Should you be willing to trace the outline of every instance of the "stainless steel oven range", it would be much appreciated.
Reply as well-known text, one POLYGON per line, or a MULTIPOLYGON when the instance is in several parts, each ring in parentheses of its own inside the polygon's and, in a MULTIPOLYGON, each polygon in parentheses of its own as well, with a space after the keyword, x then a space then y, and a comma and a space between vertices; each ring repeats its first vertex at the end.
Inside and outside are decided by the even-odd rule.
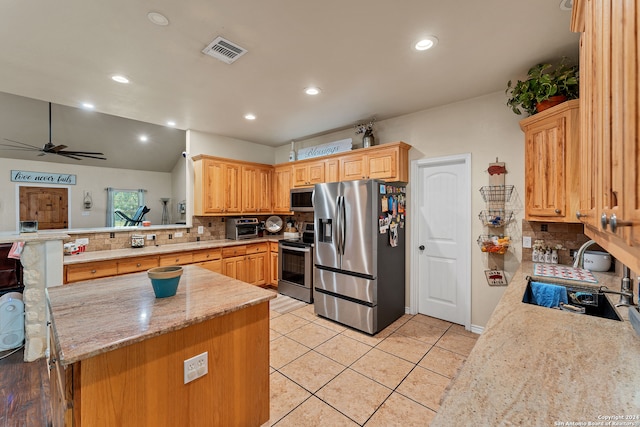
POLYGON ((282 294, 304 301, 308 303, 313 303, 313 250, 314 244, 313 223, 309 223, 304 226, 302 238, 298 239, 289 239, 279 241, 279 269, 278 292, 282 294))

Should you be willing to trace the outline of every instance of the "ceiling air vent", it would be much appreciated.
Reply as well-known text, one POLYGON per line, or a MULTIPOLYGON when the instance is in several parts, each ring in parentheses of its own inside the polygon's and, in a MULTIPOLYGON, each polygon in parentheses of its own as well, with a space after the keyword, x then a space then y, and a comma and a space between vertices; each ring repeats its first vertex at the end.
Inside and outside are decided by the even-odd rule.
POLYGON ((206 48, 201 51, 205 54, 211 56, 228 64, 235 62, 238 58, 245 54, 247 50, 228 40, 221 37, 216 37, 206 48))

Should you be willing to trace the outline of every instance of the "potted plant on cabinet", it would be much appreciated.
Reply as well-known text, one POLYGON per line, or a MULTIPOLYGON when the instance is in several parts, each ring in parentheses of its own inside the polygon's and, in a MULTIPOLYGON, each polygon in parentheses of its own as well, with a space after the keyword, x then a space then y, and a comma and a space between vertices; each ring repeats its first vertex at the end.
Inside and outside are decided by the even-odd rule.
POLYGON ((518 81, 514 84, 509 80, 505 93, 509 96, 507 103, 514 113, 520 115, 523 110, 532 115, 565 101, 578 98, 579 92, 579 73, 577 65, 569 65, 564 57, 561 62, 555 66, 548 63, 537 64, 528 71, 526 80, 518 81))

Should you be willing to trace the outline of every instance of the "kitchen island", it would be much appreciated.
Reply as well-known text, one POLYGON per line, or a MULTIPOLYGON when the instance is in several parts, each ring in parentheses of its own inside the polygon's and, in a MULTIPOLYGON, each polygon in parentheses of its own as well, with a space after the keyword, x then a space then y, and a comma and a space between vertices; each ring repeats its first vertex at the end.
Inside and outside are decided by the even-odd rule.
MULTIPOLYGON (((625 321, 610 320, 522 303, 527 282, 526 277, 532 273, 532 263, 524 261, 511 281, 482 334, 444 400, 431 426, 494 426, 625 425, 640 426, 640 340, 627 320, 627 308, 617 309, 625 321)), ((595 274, 599 285, 605 285, 614 290, 620 290, 620 279, 607 274, 595 274)), ((610 301, 617 302, 618 296, 614 294, 610 301)), ((570 282, 586 286, 585 282, 570 282)))
POLYGON ((260 426, 269 419, 269 318, 268 301, 276 296, 273 292, 235 280, 196 266, 185 266, 176 296, 156 299, 146 272, 93 280, 48 289, 47 294, 51 315, 51 361, 56 367, 51 372, 51 388, 54 411, 54 425, 101 426, 185 425, 194 426, 235 425, 260 426), (184 384, 184 361, 203 352, 208 352, 208 374, 184 384))

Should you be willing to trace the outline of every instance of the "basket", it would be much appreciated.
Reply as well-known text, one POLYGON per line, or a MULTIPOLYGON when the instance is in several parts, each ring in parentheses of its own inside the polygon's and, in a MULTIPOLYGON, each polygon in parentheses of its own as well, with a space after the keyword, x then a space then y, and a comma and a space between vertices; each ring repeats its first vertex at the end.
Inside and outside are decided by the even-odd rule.
POLYGON ((503 209, 491 209, 489 210, 484 210, 479 214, 479 218, 484 226, 493 227, 501 227, 512 221, 514 217, 513 211, 506 211, 503 209))
POLYGON ((496 253, 502 255, 506 253, 509 247, 510 243, 510 239, 508 236, 488 235, 481 235, 477 240, 477 242, 483 252, 492 253, 496 253))
POLYGON ((485 202, 506 202, 510 200, 514 187, 514 185, 500 185, 496 186, 484 186, 479 189, 483 197, 485 202))

